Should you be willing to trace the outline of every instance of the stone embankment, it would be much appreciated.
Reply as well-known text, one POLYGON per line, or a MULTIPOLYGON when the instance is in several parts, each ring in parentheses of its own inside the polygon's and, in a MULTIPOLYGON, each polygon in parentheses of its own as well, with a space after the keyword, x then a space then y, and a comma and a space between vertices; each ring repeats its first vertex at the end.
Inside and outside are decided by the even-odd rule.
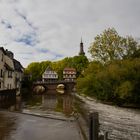
POLYGON ((104 132, 108 132, 109 136, 110 139, 115 140, 140 140, 140 110, 136 109, 131 109, 118 107, 109 105, 103 104, 91 98, 77 95, 77 96, 82 102, 82 108, 87 111, 83 111, 86 112, 90 112, 96 111, 94 112, 99 112, 100 129, 104 132))

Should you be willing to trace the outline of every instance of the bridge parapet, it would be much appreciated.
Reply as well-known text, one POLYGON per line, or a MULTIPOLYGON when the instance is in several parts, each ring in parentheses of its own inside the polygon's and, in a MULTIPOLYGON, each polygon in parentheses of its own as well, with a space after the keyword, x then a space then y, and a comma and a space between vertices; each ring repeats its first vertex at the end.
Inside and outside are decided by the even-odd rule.
POLYGON ((39 81, 32 83, 35 85, 48 84, 60 84, 71 83, 75 83, 76 85, 76 81, 67 81, 63 80, 59 80, 57 81, 50 81, 42 82, 44 81, 39 81))
POLYGON ((56 89, 57 87, 57 85, 62 84, 64 84, 66 90, 67 89, 73 89, 76 83, 76 81, 70 81, 61 80, 57 81, 49 81, 45 82, 41 81, 35 82, 33 83, 33 87, 38 86, 42 86, 46 88, 44 89, 48 88, 46 89, 56 89))

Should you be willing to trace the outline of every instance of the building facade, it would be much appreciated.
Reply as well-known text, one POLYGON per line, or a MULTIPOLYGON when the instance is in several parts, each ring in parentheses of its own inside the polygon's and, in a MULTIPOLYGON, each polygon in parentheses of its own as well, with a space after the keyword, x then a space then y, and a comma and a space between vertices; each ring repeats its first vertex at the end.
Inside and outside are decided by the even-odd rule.
POLYGON ((65 68, 63 71, 63 79, 66 81, 75 81, 76 79, 76 69, 74 68, 65 68))
POLYGON ((4 89, 4 75, 5 67, 4 64, 5 66, 4 60, 5 62, 4 58, 5 52, 3 48, 0 48, 0 90, 3 89, 4 89))
POLYGON ((23 69, 22 65, 18 61, 14 59, 14 56, 12 52, 4 49, 3 47, 0 47, 0 90, 15 89, 20 88, 21 82, 23 75, 23 69), (16 82, 18 76, 19 78, 20 76, 20 81, 18 82, 16 82), (20 64, 18 68, 18 71, 17 69, 17 65, 14 63, 16 63, 20 64))
POLYGON ((14 66, 15 80, 14 79, 17 90, 18 89, 22 88, 21 87, 21 82, 23 78, 23 68, 20 62, 14 59, 13 58, 14 66))
POLYGON ((50 81, 54 81, 58 80, 58 74, 54 71, 51 69, 52 68, 48 66, 42 76, 42 81, 45 82, 50 81))

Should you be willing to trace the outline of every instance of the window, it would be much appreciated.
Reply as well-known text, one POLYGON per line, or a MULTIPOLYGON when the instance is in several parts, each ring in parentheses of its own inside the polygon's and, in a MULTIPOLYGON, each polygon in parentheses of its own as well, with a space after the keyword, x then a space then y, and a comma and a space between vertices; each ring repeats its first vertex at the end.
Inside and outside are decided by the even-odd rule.
POLYGON ((1 61, 3 61, 3 53, 2 56, 1 61))
POLYGON ((8 71, 8 78, 12 78, 12 71, 8 71))
POLYGON ((0 73, 0 77, 3 77, 3 70, 1 69, 0 73))
MULTIPOLYGON (((8 77, 9 79, 10 72, 9 70, 8 73, 8 77)), ((9 88, 9 85, 8 86, 9 88)))

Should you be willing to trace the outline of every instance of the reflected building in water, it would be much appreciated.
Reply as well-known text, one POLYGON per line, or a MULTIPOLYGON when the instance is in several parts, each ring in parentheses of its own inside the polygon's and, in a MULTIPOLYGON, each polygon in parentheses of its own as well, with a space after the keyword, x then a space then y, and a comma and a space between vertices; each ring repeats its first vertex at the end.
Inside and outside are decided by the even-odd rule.
POLYGON ((13 136, 10 134, 15 132, 13 131, 15 131, 17 127, 16 122, 17 122, 16 118, 12 117, 7 114, 3 112, 0 112, 0 140, 6 140, 11 139, 9 137, 13 136))
POLYGON ((67 95, 63 97, 63 112, 66 114, 71 114, 73 111, 73 100, 72 96, 68 95, 67 95))
POLYGON ((69 115, 67 114, 71 114, 73 110, 73 99, 71 95, 70 94, 66 94, 66 93, 63 95, 62 95, 58 93, 56 93, 56 90, 55 92, 54 90, 55 94, 49 93, 52 92, 53 91, 50 91, 50 92, 46 93, 48 94, 42 95, 42 106, 43 110, 50 110, 54 111, 63 112, 63 113, 69 115))
POLYGON ((52 94, 48 94, 50 95, 42 95, 42 105, 43 109, 51 110, 55 110, 55 109, 57 105, 57 99, 56 95, 52 94))

